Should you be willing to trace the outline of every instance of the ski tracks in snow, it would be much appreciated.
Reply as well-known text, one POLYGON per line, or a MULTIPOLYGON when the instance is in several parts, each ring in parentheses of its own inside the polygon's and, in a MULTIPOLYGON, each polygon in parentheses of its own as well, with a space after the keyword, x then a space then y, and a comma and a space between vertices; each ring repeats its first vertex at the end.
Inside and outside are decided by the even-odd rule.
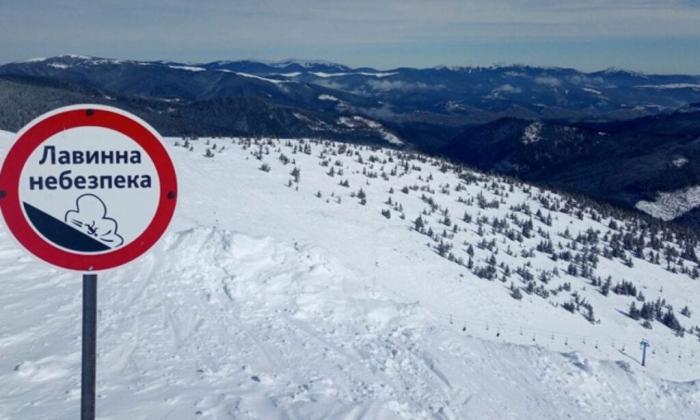
MULTIPOLYGON (((215 228, 198 227, 169 234, 147 257, 121 270, 99 276, 98 405, 101 419, 177 419, 276 418, 287 419, 356 418, 520 418, 532 416, 551 419, 606 416, 605 407, 620 414, 655 412, 652 406, 635 407, 624 392, 617 394, 612 389, 638 390, 679 419, 696 408, 700 387, 694 383, 680 384, 657 380, 638 373, 633 366, 622 369, 613 362, 591 362, 573 354, 561 354, 534 347, 482 341, 443 327, 417 303, 398 303, 368 277, 362 278, 314 248, 283 243, 270 238, 254 238, 215 228)), ((80 276, 56 273, 19 256, 13 249, 0 247, 0 258, 19 261, 6 265, 6 293, 0 296, 3 314, 13 313, 13 304, 28 318, 15 320, 12 331, 1 325, 0 418, 76 418, 79 394, 80 276), (42 299, 21 300, 28 288, 42 299)))
MULTIPOLYGON (((215 418, 231 414, 254 417, 260 413, 283 418, 319 418, 341 416, 385 416, 434 417, 440 410, 432 411, 414 402, 438 395, 436 406, 449 404, 450 384, 424 352, 416 346, 410 332, 398 327, 397 319, 410 319, 415 305, 400 305, 373 297, 377 293, 357 279, 346 281, 350 273, 313 250, 277 243, 268 238, 255 239, 212 228, 196 228, 170 235, 155 254, 163 273, 152 280, 160 305, 162 326, 170 337, 170 345, 159 348, 157 356, 166 359, 171 350, 173 363, 189 364, 211 387, 230 387, 228 392, 215 391, 219 398, 193 402, 201 416, 215 418)), ((149 301, 148 293, 141 292, 143 299, 149 301)))

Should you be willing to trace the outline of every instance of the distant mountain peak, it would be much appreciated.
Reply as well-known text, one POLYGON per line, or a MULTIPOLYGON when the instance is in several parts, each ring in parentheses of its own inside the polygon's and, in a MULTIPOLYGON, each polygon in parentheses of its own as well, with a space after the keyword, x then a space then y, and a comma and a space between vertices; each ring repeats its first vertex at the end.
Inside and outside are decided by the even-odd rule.
POLYGON ((599 72, 597 73, 609 74, 607 75, 615 74, 626 75, 638 77, 645 77, 646 79, 647 75, 646 74, 638 71, 634 71, 622 68, 616 67, 613 66, 599 72))
POLYGON ((77 59, 90 60, 96 58, 94 57, 82 55, 72 54, 68 54, 66 55, 58 56, 60 57, 77 59))
POLYGON ((49 57, 40 57, 32 58, 25 60, 14 62, 20 64, 40 63, 45 62, 51 62, 69 60, 80 60, 84 61, 94 59, 91 57, 72 54, 66 54, 62 55, 49 57))
POLYGON ((47 60, 47 58, 43 57, 37 57, 17 62, 15 63, 31 63, 42 62, 47 60))
POLYGON ((131 60, 123 60, 108 58, 97 57, 73 54, 66 54, 45 58, 34 58, 18 62, 17 64, 45 63, 50 65, 50 63, 62 63, 85 64, 118 64, 130 62, 136 62, 131 60))
POLYGON ((305 59, 289 58, 291 59, 279 60, 249 59, 235 60, 223 60, 211 62, 203 65, 208 68, 242 68, 245 66, 256 66, 270 69, 281 70, 289 69, 305 71, 310 70, 331 71, 347 71, 352 69, 348 66, 324 60, 310 59, 305 59))
POLYGON ((345 69, 349 71, 350 67, 340 64, 325 60, 315 59, 306 59, 291 58, 283 60, 270 62, 269 64, 273 66, 277 66, 286 67, 290 65, 295 64, 299 65, 305 68, 309 68, 319 66, 323 66, 336 67, 340 69, 345 69))
POLYGON ((561 67, 551 66, 539 66, 517 63, 496 63, 489 65, 454 66, 450 66, 442 64, 431 68, 434 70, 447 70, 457 72, 469 72, 489 70, 510 69, 526 69, 533 70, 552 71, 569 70, 561 67))

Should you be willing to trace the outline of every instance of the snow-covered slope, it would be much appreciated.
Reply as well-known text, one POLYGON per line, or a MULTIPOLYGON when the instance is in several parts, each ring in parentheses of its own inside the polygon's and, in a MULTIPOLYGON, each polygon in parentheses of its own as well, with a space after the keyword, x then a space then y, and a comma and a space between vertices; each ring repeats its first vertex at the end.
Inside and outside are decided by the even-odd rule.
MULTIPOLYGON (((634 206, 638 209, 657 218, 668 221, 679 217, 700 205, 700 186, 694 186, 685 188, 681 190, 670 192, 659 192, 655 201, 640 201, 634 206)), ((678 163, 674 162, 674 164, 683 165, 683 161, 679 159, 678 163)))
MULTIPOLYGON (((611 292, 606 296, 581 275, 631 281, 650 302, 661 296, 675 307, 679 322, 687 329, 695 325, 699 285, 691 277, 696 263, 685 260, 681 270, 675 251, 662 252, 660 266, 631 256, 625 236, 611 260, 601 254, 638 220, 612 220, 567 198, 503 179, 488 177, 415 155, 327 142, 223 139, 168 140, 182 180, 180 208, 171 231, 151 254, 129 267, 99 276, 98 411, 101 418, 167 419, 218 418, 695 418, 700 406, 700 367, 694 358, 700 344, 693 331, 681 338, 657 320, 649 331, 626 315, 633 298, 611 292), (594 307, 593 323, 582 300, 572 314, 561 307, 575 293, 594 307), (638 343, 644 337, 652 343, 646 369, 640 366, 638 343), (534 250, 547 236, 560 256, 554 261, 545 247, 534 250), (493 253, 497 277, 490 280, 488 267, 493 253), (527 293, 530 274, 540 295, 527 293), (677 314, 686 304, 693 313, 690 318, 677 314), (413 223, 419 216, 425 225, 420 233, 413 223), (514 300, 510 284, 524 296, 514 300), (566 274, 572 264, 578 275, 566 274)), ((79 396, 80 280, 77 275, 58 272, 26 257, 1 229, 0 236, 0 418, 76 418, 79 396)), ((662 246, 683 252, 683 233, 661 230, 655 233, 662 246)), ((644 254, 651 252, 653 227, 648 229, 644 254)), ((3 153, 12 135, 4 133, 0 139, 3 153)))

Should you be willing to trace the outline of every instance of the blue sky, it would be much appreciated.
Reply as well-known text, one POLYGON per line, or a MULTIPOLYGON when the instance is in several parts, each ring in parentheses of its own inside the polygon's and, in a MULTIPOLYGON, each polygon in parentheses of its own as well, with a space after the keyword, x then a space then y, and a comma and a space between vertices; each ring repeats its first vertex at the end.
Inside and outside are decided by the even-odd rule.
POLYGON ((700 0, 672 0, 658 1, 636 0, 419 0, 262 0, 256 1, 232 0, 123 0, 114 2, 95 0, 1 0, 0 5, 0 63, 70 53, 118 58, 200 61, 247 58, 282 59, 294 57, 325 59, 350 65, 389 68, 400 66, 430 67, 436 65, 486 65, 496 63, 518 63, 572 67, 588 71, 614 66, 653 73, 700 73, 700 0))

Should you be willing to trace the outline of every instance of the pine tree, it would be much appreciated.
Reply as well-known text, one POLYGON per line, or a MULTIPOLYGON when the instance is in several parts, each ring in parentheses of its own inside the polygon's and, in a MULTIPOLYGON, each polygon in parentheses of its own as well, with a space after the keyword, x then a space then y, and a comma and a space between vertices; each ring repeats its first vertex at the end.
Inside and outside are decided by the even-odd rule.
POLYGON ((441 257, 445 257, 450 250, 450 248, 449 244, 443 241, 442 241, 438 244, 437 248, 437 252, 441 257))
POLYGON ((641 308, 640 313, 641 318, 642 318, 648 321, 652 321, 654 318, 655 311, 654 309, 654 305, 651 303, 644 303, 641 308))
POLYGON ((510 287, 511 293, 511 295, 514 299, 519 300, 523 299, 522 298, 522 294, 520 290, 520 288, 516 287, 515 286, 512 282, 510 287))
POLYGON ((589 322, 594 323, 595 323, 596 319, 595 318, 593 306, 590 304, 589 303, 586 307, 588 311, 587 315, 586 317, 589 322))
POLYGON ((474 250, 473 246, 470 243, 469 246, 467 250, 467 254, 471 257, 473 257, 475 253, 474 250))
POLYGON ((636 306, 634 301, 630 304, 629 315, 632 319, 636 320, 639 320, 641 317, 640 311, 636 306))
POLYGON ((298 184, 300 181, 300 168, 296 167, 293 167, 295 168, 291 171, 290 175, 292 175, 294 179, 294 182, 298 184))
POLYGON ((425 226, 424 222, 421 216, 419 215, 414 222, 414 229, 417 231, 422 233, 425 226))
POLYGON ((662 323, 673 330, 678 331, 682 329, 682 328, 674 313, 673 314, 673 310, 669 308, 667 312, 663 315, 662 320, 661 318, 662 323))

